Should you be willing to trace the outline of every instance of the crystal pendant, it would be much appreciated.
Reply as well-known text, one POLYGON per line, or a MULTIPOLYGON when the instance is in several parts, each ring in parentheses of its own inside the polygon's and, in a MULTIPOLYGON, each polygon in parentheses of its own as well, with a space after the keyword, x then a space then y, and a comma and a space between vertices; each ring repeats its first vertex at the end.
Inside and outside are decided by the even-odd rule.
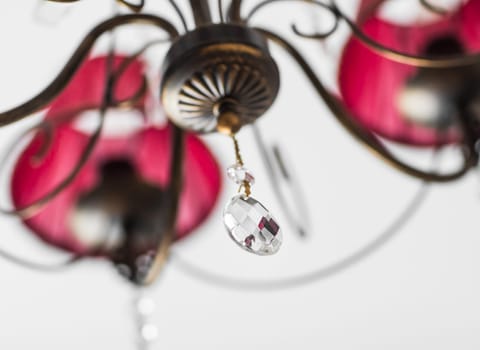
POLYGON ((224 209, 223 217, 225 225, 232 239, 242 248, 252 253, 259 255, 271 255, 276 253, 279 249, 283 240, 280 228, 276 221, 268 210, 259 202, 253 198, 242 195, 237 195, 231 199, 224 209))
POLYGON ((254 185, 255 179, 253 175, 247 168, 242 165, 237 163, 238 164, 231 165, 227 170, 227 175, 229 179, 240 185, 245 183, 246 182, 250 184, 250 185, 254 185))

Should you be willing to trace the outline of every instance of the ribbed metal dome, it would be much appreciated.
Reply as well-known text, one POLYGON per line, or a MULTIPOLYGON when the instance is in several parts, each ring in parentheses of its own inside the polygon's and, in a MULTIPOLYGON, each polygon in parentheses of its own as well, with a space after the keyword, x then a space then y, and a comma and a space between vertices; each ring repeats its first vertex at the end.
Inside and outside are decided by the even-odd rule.
POLYGON ((218 117, 225 112, 234 113, 238 127, 253 122, 268 110, 275 99, 279 89, 279 73, 276 65, 270 55, 264 38, 255 31, 244 27, 232 25, 216 25, 209 27, 202 27, 184 36, 172 46, 165 60, 162 87, 162 99, 169 118, 180 127, 198 132, 211 132, 218 129, 218 117))

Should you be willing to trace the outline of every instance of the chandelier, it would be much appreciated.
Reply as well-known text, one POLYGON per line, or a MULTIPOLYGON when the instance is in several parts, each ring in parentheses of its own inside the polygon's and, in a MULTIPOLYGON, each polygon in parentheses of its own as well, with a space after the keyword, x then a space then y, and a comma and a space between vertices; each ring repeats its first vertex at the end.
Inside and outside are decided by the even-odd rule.
MULTIPOLYGON (((196 0, 185 2, 191 12, 187 14, 174 0, 166 1, 182 26, 177 28, 172 19, 145 12, 146 1, 117 0, 117 15, 98 23, 83 39, 56 77, 38 94, 20 105, 0 113, 0 126, 8 126, 43 112, 38 123, 24 132, 8 150, 3 164, 15 157, 10 176, 12 208, 2 207, 2 213, 19 217, 24 225, 45 243, 70 253, 66 261, 53 265, 40 264, 0 250, 3 257, 29 268, 55 271, 87 258, 104 258, 112 262, 120 274, 136 286, 148 286, 155 282, 167 261, 171 246, 195 233, 214 210, 224 187, 234 193, 223 205, 222 224, 235 245, 254 255, 274 255, 282 248, 283 236, 293 232, 302 238, 310 235, 307 214, 316 210, 305 205, 305 189, 294 180, 283 154, 277 148, 272 154, 266 147, 259 122, 281 96, 282 67, 272 52, 284 52, 306 77, 305 89, 311 89, 326 106, 340 126, 381 160, 404 174, 427 183, 456 181, 477 166, 480 105, 480 20, 480 0, 461 1, 453 8, 444 8, 426 0, 417 1, 431 18, 425 23, 404 25, 386 21, 378 15, 391 0, 362 0, 355 18, 348 15, 333 1, 295 0, 264 0, 247 7, 242 0, 218 1, 196 0), (325 43, 345 25, 351 32, 338 61, 338 93, 333 91, 291 41, 265 24, 261 28, 252 24, 255 16, 283 3, 300 4, 326 18, 331 27, 317 32, 305 32, 300 24, 292 24, 291 29, 299 41, 325 43), (137 24, 153 28, 167 37, 146 41, 134 54, 126 54, 117 49, 113 34, 107 54, 93 55, 92 50, 103 34, 137 24), (392 152, 392 145, 405 145, 415 150, 431 149, 437 152, 456 145, 461 154, 461 165, 444 171, 426 169, 425 164, 415 165, 392 152), (251 129, 270 183, 257 183, 237 137, 246 127, 251 129), (231 164, 222 164, 201 136, 217 133, 231 140, 231 164), (154 88, 144 55, 156 46, 168 47, 154 88), (255 194, 259 186, 271 186, 283 212, 274 214, 270 209, 271 203, 260 201, 255 194), (119 120, 112 135, 106 132, 107 119, 119 120), (167 117, 165 122, 157 124, 152 116, 160 110, 167 117), (122 116, 135 123, 122 131, 122 116), (291 196, 285 196, 282 180, 290 192, 291 196), (231 183, 222 186, 223 174, 231 183), (190 14, 195 25, 187 23, 190 14)), ((312 273, 285 280, 260 282, 219 276, 185 261, 184 267, 193 275, 209 282, 240 288, 271 289, 305 284, 345 269, 372 252, 407 221, 425 197, 424 185, 386 232, 386 236, 369 244, 349 257, 312 273)), ((142 345, 146 345, 151 337, 151 326, 140 316, 142 345)), ((53 3, 73 3, 79 0, 44 0, 53 3)), ((139 299, 139 313, 149 300, 139 299)))

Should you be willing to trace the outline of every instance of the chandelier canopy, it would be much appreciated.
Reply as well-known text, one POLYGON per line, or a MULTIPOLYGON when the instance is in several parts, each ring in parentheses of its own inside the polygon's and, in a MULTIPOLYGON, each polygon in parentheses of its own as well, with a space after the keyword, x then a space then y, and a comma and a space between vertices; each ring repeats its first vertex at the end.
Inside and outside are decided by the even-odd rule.
MULTIPOLYGON (((182 27, 174 25, 174 20, 145 12, 146 1, 117 0, 116 15, 97 24, 83 39, 56 77, 39 93, 20 105, 0 113, 0 127, 14 124, 42 112, 38 123, 21 134, 4 158, 15 157, 10 179, 11 208, 0 208, 3 214, 17 216, 33 235, 46 244, 70 253, 72 257, 58 266, 44 266, 0 250, 0 255, 28 267, 51 270, 88 258, 108 259, 124 277, 136 286, 147 286, 155 282, 166 262, 172 245, 194 233, 217 207, 224 177, 238 190, 223 205, 223 226, 237 247, 255 255, 266 256, 277 254, 285 238, 293 232, 304 238, 310 234, 306 216, 318 208, 307 208, 302 184, 295 181, 293 171, 279 150, 272 152, 266 147, 258 121, 281 99, 282 63, 274 54, 282 51, 305 76, 305 89, 311 89, 345 131, 388 165, 424 184, 452 182, 459 179, 478 165, 480 129, 480 0, 459 1, 452 9, 443 8, 424 0, 417 2, 430 17, 407 24, 390 20, 383 14, 391 0, 361 0, 355 16, 351 17, 334 1, 298 0, 260 0, 248 10, 243 0, 217 1, 218 11, 213 10, 209 0, 190 0, 188 4, 193 24, 174 0, 168 1, 182 27), (338 33, 343 25, 351 30, 338 60, 337 91, 332 90, 299 48, 266 24, 260 27, 252 24, 255 16, 281 3, 304 5, 307 9, 332 17, 332 26, 322 31, 306 33, 296 24, 291 25, 292 32, 302 42, 323 43, 338 33), (114 34, 106 53, 94 54, 92 50, 102 35, 136 24, 153 28, 167 38, 144 41, 138 51, 129 54, 117 49, 114 34), (392 144, 418 151, 456 148, 462 157, 458 168, 442 170, 419 166, 397 155, 392 144), (236 135, 248 127, 252 130, 256 149, 268 175, 267 184, 255 178, 236 135), (232 142, 232 163, 227 165, 202 136, 219 133, 232 142), (257 187, 271 185, 280 212, 274 214, 270 204, 257 200, 257 187), (146 54, 154 45, 167 48, 165 57, 156 57, 162 68, 153 74, 146 54), (113 128, 105 127, 111 119, 113 128)), ((198 265, 188 267, 194 276, 217 284, 250 289, 273 289, 307 284, 345 269, 373 252, 383 242, 381 238, 343 260, 309 274, 289 279, 257 281, 213 274, 198 265)), ((418 207, 425 194, 422 188, 387 231, 387 237, 400 228, 418 207)), ((49 0, 60 3, 70 3, 78 0, 49 0)))

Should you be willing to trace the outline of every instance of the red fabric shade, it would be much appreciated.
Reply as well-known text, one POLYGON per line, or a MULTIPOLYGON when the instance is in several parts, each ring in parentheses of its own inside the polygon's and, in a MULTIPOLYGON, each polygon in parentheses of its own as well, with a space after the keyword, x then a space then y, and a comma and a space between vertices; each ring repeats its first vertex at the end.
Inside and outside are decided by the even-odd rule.
MULTIPOLYGON (((99 182, 99 166, 106 161, 119 158, 129 161, 144 180, 163 188, 170 182, 169 175, 171 144, 171 127, 162 127, 150 126, 127 136, 101 137, 88 161, 79 174, 69 186, 38 213, 24 222, 42 239, 53 245, 81 254, 87 253, 88 248, 82 245, 70 232, 67 221, 70 212, 81 195, 91 190, 99 182)), ((38 165, 33 159, 43 142, 44 134, 38 133, 21 154, 14 169, 11 182, 12 196, 15 207, 21 207, 30 203, 41 197, 60 183, 74 167, 89 139, 89 135, 75 128, 73 122, 66 122, 55 128, 51 145, 48 152, 38 165)), ((179 214, 176 226, 178 239, 184 237, 201 224, 213 209, 220 191, 221 179, 218 165, 214 157, 200 139, 189 133, 186 138, 186 151, 184 163, 185 177, 180 202, 179 214)), ((85 63, 69 86, 53 104, 47 114, 46 119, 55 118, 59 112, 67 108, 77 110, 86 105, 99 105, 103 92, 105 72, 105 58, 94 58, 85 63)), ((140 85, 143 67, 142 62, 134 62, 119 81, 116 90, 116 98, 125 98, 134 94, 140 85)), ((123 58, 115 56, 115 62, 119 63, 123 58)))
MULTIPOLYGON (((344 50, 339 69, 339 87, 345 104, 359 122, 376 133, 391 140, 411 145, 420 145, 429 146, 436 145, 441 141, 435 130, 409 122, 401 116, 395 103, 396 98, 408 79, 416 73, 417 68, 394 62, 377 54, 353 37, 348 42, 344 50)), ((435 38, 442 35, 450 35, 455 37, 464 47, 467 52, 478 51, 480 47, 480 0, 470 0, 455 13, 431 23, 406 26, 390 23, 382 19, 375 13, 369 18, 364 18, 361 27, 364 32, 374 40, 390 48, 411 54, 420 55, 427 45, 435 38)), ((374 0, 366 0, 363 5, 365 10, 366 5, 376 2, 374 0)))

